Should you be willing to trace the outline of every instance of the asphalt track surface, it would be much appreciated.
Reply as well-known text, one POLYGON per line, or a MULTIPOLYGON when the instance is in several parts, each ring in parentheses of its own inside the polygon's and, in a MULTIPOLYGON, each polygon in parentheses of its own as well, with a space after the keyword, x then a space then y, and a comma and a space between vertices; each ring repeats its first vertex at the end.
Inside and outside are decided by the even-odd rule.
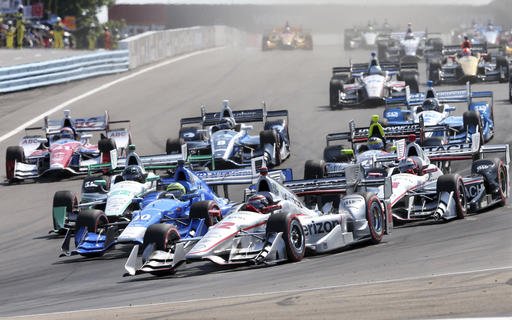
MULTIPOLYGON (((102 258, 86 259, 80 257, 58 258, 62 238, 47 236, 51 225, 51 201, 55 191, 69 189, 79 191, 81 183, 78 178, 58 182, 30 183, 0 186, 0 316, 37 315, 29 318, 55 319, 110 318, 193 319, 276 319, 300 318, 309 319, 369 318, 392 319, 512 316, 512 217, 509 205, 448 223, 423 223, 398 227, 377 246, 360 245, 333 253, 308 257, 299 263, 253 268, 220 268, 207 263, 187 264, 173 276, 157 278, 150 275, 123 279, 124 265, 129 249, 111 251, 102 258)), ((294 169, 295 177, 302 177, 304 160, 321 157, 327 133, 347 130, 347 121, 353 119, 359 124, 367 124, 371 114, 382 114, 382 108, 330 110, 328 106, 328 83, 332 66, 346 65, 350 57, 363 62, 368 61, 368 51, 344 53, 340 47, 316 47, 314 51, 261 52, 256 49, 222 49, 198 55, 148 71, 75 102, 69 107, 76 116, 101 114, 107 108, 112 119, 130 119, 133 140, 141 154, 160 153, 165 150, 165 138, 177 136, 179 118, 197 115, 201 104, 213 111, 219 110, 222 99, 229 99, 235 108, 254 108, 265 100, 271 109, 286 108, 290 113, 292 156, 282 165, 294 169)), ((22 124, 67 101, 110 82, 125 77, 126 73, 0 96, 0 137, 22 124)), ((496 143, 511 143, 511 106, 507 100, 507 84, 475 84, 474 89, 491 89, 495 92, 496 143)), ((18 144, 22 132, 0 142, 0 154, 4 155, 7 146, 18 144)), ((424 64, 420 80, 425 81, 424 64)), ((5 166, 2 156, 0 168, 5 166)))

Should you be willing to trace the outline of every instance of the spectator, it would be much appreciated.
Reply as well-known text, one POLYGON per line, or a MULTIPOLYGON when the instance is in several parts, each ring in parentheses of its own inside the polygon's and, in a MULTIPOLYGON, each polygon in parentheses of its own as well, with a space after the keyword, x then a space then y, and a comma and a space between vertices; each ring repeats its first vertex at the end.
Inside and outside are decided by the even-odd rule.
POLYGON ((96 25, 93 23, 91 23, 89 30, 87 35, 88 47, 89 50, 93 50, 96 49, 97 36, 96 29, 96 25))
POLYGON ((12 21, 10 19, 7 23, 6 36, 6 48, 14 48, 14 37, 16 32, 16 28, 14 26, 12 21))
POLYGON ((104 28, 104 45, 105 49, 110 50, 112 49, 112 37, 111 32, 110 32, 108 27, 106 25, 104 28))
POLYGON ((54 44, 54 48, 58 48, 59 49, 64 48, 64 44, 63 40, 64 34, 64 28, 60 17, 57 17, 57 21, 54 26, 53 29, 54 44))
POLYGON ((24 13, 24 9, 23 5, 20 4, 18 7, 18 11, 15 15, 16 21, 16 35, 17 45, 18 49, 23 47, 23 43, 25 32, 24 13))

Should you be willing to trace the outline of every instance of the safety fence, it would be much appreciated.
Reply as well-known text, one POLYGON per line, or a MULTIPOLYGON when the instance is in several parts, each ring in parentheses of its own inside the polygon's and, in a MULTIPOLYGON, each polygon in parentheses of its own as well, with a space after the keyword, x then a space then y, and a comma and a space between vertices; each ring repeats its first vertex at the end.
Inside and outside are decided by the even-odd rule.
POLYGON ((102 75, 123 72, 129 70, 129 50, 119 50, 117 51, 100 52, 74 57, 42 62, 0 68, 0 93, 4 93, 18 91, 38 87, 62 83, 102 75))
POLYGON ((122 72, 167 58, 210 48, 229 45, 240 45, 244 39, 245 34, 237 29, 224 26, 209 26, 205 27, 196 27, 149 32, 125 39, 119 42, 120 50, 100 52, 56 60, 0 68, 0 93, 6 93, 55 84, 102 75, 122 72))

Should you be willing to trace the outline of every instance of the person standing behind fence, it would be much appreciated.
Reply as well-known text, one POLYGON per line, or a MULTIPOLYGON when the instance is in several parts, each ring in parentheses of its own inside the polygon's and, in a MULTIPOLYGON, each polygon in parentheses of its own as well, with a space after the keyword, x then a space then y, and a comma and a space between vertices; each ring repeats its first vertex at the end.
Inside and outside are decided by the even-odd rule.
POLYGON ((64 28, 60 17, 57 17, 57 21, 54 26, 53 29, 54 44, 54 48, 58 48, 59 49, 64 48, 63 38, 64 36, 64 28))
POLYGON ((6 48, 7 48, 11 49, 14 48, 14 37, 16 32, 16 28, 14 26, 12 21, 10 19, 7 23, 6 36, 6 48))
POLYGON ((108 27, 106 25, 104 28, 104 45, 105 49, 110 50, 112 49, 112 36, 110 31, 108 27))
POLYGON ((23 43, 25 32, 24 13, 24 9, 23 5, 20 4, 18 7, 18 11, 15 15, 16 21, 16 39, 18 49, 23 47, 23 43))
POLYGON ((91 23, 87 34, 88 48, 89 50, 93 50, 96 48, 97 38, 97 32, 95 23, 91 23))

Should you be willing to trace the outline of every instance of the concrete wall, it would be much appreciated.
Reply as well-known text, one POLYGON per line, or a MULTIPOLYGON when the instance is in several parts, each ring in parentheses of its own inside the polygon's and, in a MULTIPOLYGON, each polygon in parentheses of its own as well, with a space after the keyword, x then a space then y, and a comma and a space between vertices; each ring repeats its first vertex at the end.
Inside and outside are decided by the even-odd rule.
POLYGON ((222 26, 211 26, 207 27, 196 27, 158 31, 151 31, 120 41, 120 49, 127 49, 130 53, 130 69, 143 65, 155 62, 167 58, 187 53, 215 47, 230 45, 238 46, 244 42, 244 33, 233 28, 222 26))

